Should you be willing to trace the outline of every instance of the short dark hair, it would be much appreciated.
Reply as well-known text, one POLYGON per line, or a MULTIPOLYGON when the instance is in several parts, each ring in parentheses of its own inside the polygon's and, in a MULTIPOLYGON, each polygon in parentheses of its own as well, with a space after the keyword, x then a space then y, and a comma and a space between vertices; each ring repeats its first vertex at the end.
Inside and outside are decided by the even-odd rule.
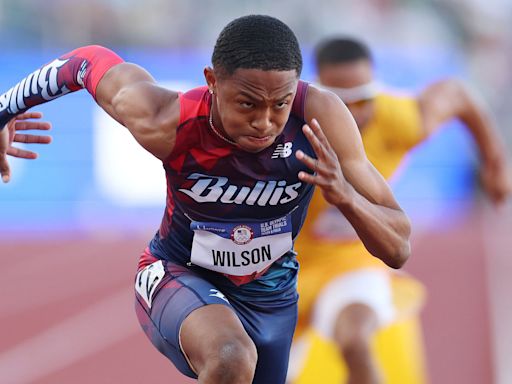
POLYGON ((302 57, 298 41, 294 33, 286 24, 275 18, 263 15, 249 15, 232 20, 221 32, 216 42, 212 56, 212 63, 215 69, 219 68, 231 75, 238 69, 260 69, 265 71, 274 70, 280 71, 295 70, 299 76, 302 69, 302 57))
POLYGON ((317 68, 327 64, 338 64, 360 60, 366 60, 373 62, 372 55, 367 45, 357 39, 346 37, 338 37, 336 38, 329 38, 319 43, 315 49, 315 61, 317 68))

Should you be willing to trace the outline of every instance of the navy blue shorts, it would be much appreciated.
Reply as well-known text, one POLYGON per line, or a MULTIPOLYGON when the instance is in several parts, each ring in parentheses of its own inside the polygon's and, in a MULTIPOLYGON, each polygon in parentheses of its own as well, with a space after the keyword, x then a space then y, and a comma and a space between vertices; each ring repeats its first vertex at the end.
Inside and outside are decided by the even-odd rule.
POLYGON ((203 276, 185 267, 166 261, 160 260, 140 269, 136 279, 136 310, 139 321, 144 331, 156 348, 169 359, 184 375, 194 378, 198 377, 191 369, 180 347, 179 340, 179 333, 182 322, 193 310, 208 304, 221 304, 229 307, 236 313, 257 348, 258 358, 254 380, 254 384, 284 383, 286 378, 290 348, 297 319, 297 295, 294 289, 287 295, 280 294, 278 300, 253 301, 244 299, 240 300, 226 292, 221 292, 203 276))

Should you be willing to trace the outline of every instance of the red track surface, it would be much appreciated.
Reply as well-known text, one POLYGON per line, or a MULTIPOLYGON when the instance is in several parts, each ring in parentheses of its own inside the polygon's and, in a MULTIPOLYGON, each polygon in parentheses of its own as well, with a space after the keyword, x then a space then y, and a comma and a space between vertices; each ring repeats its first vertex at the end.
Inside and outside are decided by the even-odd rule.
POLYGON ((150 343, 140 328, 134 312, 132 283, 139 254, 151 236, 129 235, 117 238, 78 237, 70 238, 66 236, 34 240, 24 242, 2 239, 0 252, 2 264, 0 275, 0 291, 2 295, 2 304, 0 312, 0 382, 6 384, 36 383, 41 384, 131 383, 176 384, 196 382, 181 375, 150 343))

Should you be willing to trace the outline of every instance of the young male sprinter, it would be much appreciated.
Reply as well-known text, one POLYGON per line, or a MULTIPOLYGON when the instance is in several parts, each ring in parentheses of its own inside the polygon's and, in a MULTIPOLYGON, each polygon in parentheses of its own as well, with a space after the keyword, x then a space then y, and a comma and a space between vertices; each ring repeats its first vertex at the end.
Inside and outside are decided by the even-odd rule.
MULTIPOLYGON (((385 178, 392 177, 408 152, 435 132, 446 122, 455 118, 463 122, 474 139, 480 154, 481 163, 480 168, 484 188, 492 202, 498 205, 504 202, 511 193, 510 169, 507 163, 505 150, 501 143, 492 119, 483 107, 461 82, 454 79, 444 79, 429 84, 418 95, 404 96, 380 90, 375 82, 372 54, 365 44, 353 38, 337 37, 324 40, 317 46, 315 59, 319 84, 337 94, 344 101, 358 125, 368 158, 385 178)), ((383 367, 379 367, 372 349, 373 335, 395 318, 396 311, 392 298, 390 269, 369 254, 348 223, 317 191, 313 197, 303 229, 295 245, 301 267, 298 280, 299 300, 299 332, 308 328, 335 342, 348 368, 348 382, 360 384, 386 382, 411 384, 410 378, 403 380, 383 376, 383 367)), ((319 362, 327 360, 308 353, 308 360, 319 362)), ((404 366, 394 370, 405 373, 410 368, 404 366)), ((304 331, 305 336, 316 334, 304 331)), ((298 365, 307 365, 307 360, 298 365)), ((303 382, 299 375, 297 382, 303 382)))
MULTIPOLYGON (((286 374, 289 350, 297 317, 296 277, 298 266, 293 249, 293 241, 299 232, 315 185, 321 189, 324 197, 347 217, 371 252, 393 268, 400 268, 409 256, 409 221, 397 204, 385 181, 366 158, 357 127, 348 111, 336 95, 311 87, 299 80, 302 58, 297 40, 292 31, 280 21, 268 16, 252 15, 234 20, 223 29, 213 50, 212 66, 203 70, 207 85, 182 94, 159 87, 147 72, 134 64, 126 63, 110 50, 96 46, 79 48, 37 70, 0 97, 0 122, 2 126, 19 113, 35 105, 85 87, 102 108, 130 131, 140 145, 163 162, 168 184, 167 205, 160 228, 141 258, 135 283, 137 315, 144 330, 155 346, 174 363, 181 372, 204 383, 284 383, 286 374)), ((3 149, 0 156, 4 162, 2 175, 9 177, 3 149)))

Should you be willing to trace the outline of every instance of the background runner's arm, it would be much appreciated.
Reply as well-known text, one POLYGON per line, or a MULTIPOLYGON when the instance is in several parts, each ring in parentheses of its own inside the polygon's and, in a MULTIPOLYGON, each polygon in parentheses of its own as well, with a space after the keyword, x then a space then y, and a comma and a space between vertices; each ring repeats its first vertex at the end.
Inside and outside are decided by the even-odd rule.
POLYGON ((447 79, 435 82, 426 87, 418 96, 418 102, 420 107, 423 127, 427 135, 431 135, 444 123, 452 119, 456 118, 463 122, 474 139, 480 153, 481 161, 481 176, 484 188, 494 203, 498 204, 503 202, 512 191, 512 184, 510 172, 507 162, 505 149, 500 140, 494 121, 481 100, 457 79, 447 79))
POLYGON ((139 143, 145 148, 159 158, 164 158, 170 153, 174 139, 174 129, 179 118, 179 104, 177 100, 177 93, 158 87, 152 77, 143 69, 135 65, 126 63, 112 51, 100 46, 87 46, 75 50, 55 60, 32 73, 0 97, 0 129, 4 128, 5 124, 16 115, 23 112, 36 105, 44 103, 71 92, 84 88, 92 95, 100 106, 115 119, 128 128, 139 143))
POLYGON ((309 167, 316 171, 316 175, 300 174, 302 180, 318 185, 327 201, 337 207, 350 222, 369 251, 392 268, 400 268, 410 255, 410 222, 397 203, 387 183, 369 161, 366 156, 358 129, 348 110, 337 96, 329 92, 310 87, 306 104, 306 117, 310 122, 314 117, 319 123, 311 122, 309 130, 306 126, 304 130, 313 146, 318 160, 311 159, 301 152, 296 155, 309 167))

